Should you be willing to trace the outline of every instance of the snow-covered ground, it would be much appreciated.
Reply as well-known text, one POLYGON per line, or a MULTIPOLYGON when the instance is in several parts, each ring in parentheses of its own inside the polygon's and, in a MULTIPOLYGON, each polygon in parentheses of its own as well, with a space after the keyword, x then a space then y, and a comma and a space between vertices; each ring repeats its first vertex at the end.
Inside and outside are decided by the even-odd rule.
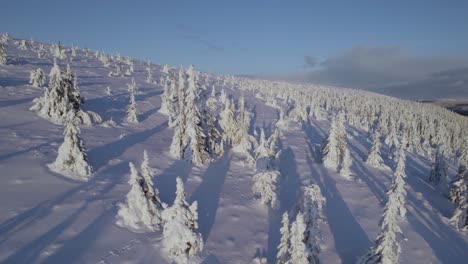
MULTIPOLYGON (((117 204, 124 201, 128 191, 129 161, 140 164, 143 159, 143 151, 147 149, 151 167, 155 169, 154 186, 158 188, 163 202, 171 205, 175 197, 177 175, 184 181, 189 202, 198 201, 199 228, 206 246, 200 256, 201 263, 250 263, 255 256, 265 256, 269 263, 275 263, 283 211, 294 210, 301 187, 313 183, 317 184, 326 200, 324 211, 325 218, 320 226, 323 237, 321 259, 322 263, 353 263, 369 249, 379 232, 379 225, 392 172, 369 167, 364 161, 373 143, 366 131, 347 125, 348 137, 353 164, 354 180, 348 180, 322 165, 318 152, 328 133, 330 119, 319 121, 311 118, 302 124, 291 120, 279 140, 278 145, 282 152, 278 163, 282 176, 279 187, 279 207, 275 210, 259 203, 252 192, 254 168, 247 163, 241 154, 229 151, 208 165, 198 166, 172 158, 168 151, 174 130, 169 128, 167 117, 159 113, 163 88, 159 83, 147 84, 146 63, 135 61, 133 76, 139 89, 136 98, 139 124, 127 124, 125 119, 129 97, 127 90, 131 77, 108 77, 109 70, 91 54, 87 59, 81 49, 71 63, 72 70, 77 75, 81 93, 86 99, 82 109, 96 112, 106 121, 112 118, 117 124, 116 128, 97 125, 81 127, 81 132, 94 173, 88 182, 79 182, 50 171, 47 165, 55 160, 58 148, 63 140, 63 126, 51 123, 30 110, 33 99, 42 95, 44 90, 28 86, 30 70, 41 68, 48 74, 53 64, 51 55, 39 60, 35 51, 18 49, 16 45, 7 45, 8 65, 0 67, 0 222, 0 262, 8 263, 170 263, 162 250, 162 234, 158 232, 135 233, 116 225, 117 204), (105 92, 109 86, 112 94, 105 92)), ((407 215, 401 223, 401 263, 464 263, 468 257, 468 236, 447 223, 453 211, 453 205, 426 181, 430 174, 431 162, 415 154, 407 154, 407 215)), ((226 88, 227 93, 237 99, 243 93, 248 108, 254 113, 250 132, 264 128, 268 136, 272 133, 278 117, 278 109, 268 105, 251 91, 232 89, 228 85, 218 84, 217 89, 226 88)), ((153 78, 159 81, 162 66, 153 65, 153 78)), ((450 163, 449 174, 456 175, 456 166, 450 163)), ((60 67, 65 70, 65 60, 58 60, 60 67)))

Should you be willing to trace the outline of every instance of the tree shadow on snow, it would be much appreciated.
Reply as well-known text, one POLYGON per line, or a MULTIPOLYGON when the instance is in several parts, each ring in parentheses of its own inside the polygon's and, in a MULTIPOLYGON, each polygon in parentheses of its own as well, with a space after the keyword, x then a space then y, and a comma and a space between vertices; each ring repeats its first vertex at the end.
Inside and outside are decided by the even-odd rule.
POLYGON ((32 102, 35 97, 32 97, 30 98, 16 99, 12 100, 8 100, 0 101, 0 107, 7 107, 21 104, 30 103, 32 102))
POLYGON ((85 198, 86 204, 102 198, 111 191, 126 173, 121 173, 128 171, 128 164, 125 162, 121 162, 111 166, 100 172, 88 181, 66 191, 50 199, 43 201, 34 207, 11 218, 0 224, 0 243, 2 243, 15 233, 27 228, 35 222, 45 218, 52 213, 55 206, 64 203, 69 198, 78 193, 95 194, 85 198))
POLYGON ((154 177, 155 186, 162 186, 158 188, 159 194, 161 200, 169 205, 172 204, 176 196, 175 192, 176 190, 176 177, 180 177, 184 183, 186 181, 190 172, 192 168, 192 164, 184 160, 174 160, 174 162, 159 175, 154 177))
POLYGON ((226 153, 216 161, 210 164, 203 177, 203 180, 194 192, 190 198, 190 202, 198 201, 199 230, 201 233, 205 242, 207 241, 215 220, 220 198, 222 188, 225 182, 231 159, 231 154, 226 153))
POLYGON ((116 158, 120 156, 129 148, 135 145, 144 141, 167 127, 167 121, 151 129, 146 130, 127 135, 118 140, 90 150, 88 153, 88 157, 93 161, 92 164, 94 168, 98 169, 105 165, 110 160, 116 158))

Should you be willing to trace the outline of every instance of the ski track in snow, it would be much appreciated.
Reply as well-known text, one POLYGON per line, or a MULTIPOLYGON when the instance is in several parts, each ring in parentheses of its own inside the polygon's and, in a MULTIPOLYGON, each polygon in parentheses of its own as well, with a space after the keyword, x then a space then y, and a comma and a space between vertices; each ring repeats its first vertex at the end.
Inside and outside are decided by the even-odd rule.
MULTIPOLYGON (((347 126, 353 165, 353 180, 346 180, 337 173, 324 167, 320 162, 320 147, 328 133, 329 121, 292 122, 279 140, 279 146, 282 152, 279 163, 282 176, 279 189, 279 209, 270 209, 255 199, 252 191, 254 168, 247 164, 244 157, 239 153, 229 152, 210 164, 199 167, 171 158, 168 152, 173 131, 167 127, 167 118, 157 112, 160 105, 161 85, 146 83, 145 65, 135 60, 135 78, 140 91, 136 96, 139 124, 133 125, 123 123, 128 100, 127 85, 130 81, 129 77, 107 77, 108 70, 94 57, 85 62, 82 51, 70 66, 77 75, 81 91, 86 98, 84 109, 96 112, 106 121, 112 118, 118 125, 115 129, 98 126, 81 128, 90 161, 95 170, 93 178, 85 183, 73 181, 49 171, 46 165, 55 159, 58 147, 63 140, 61 127, 39 117, 29 109, 33 99, 41 95, 43 90, 27 86, 30 70, 40 67, 47 73, 53 65, 51 59, 37 59, 35 53, 10 46, 6 52, 15 54, 10 65, 0 67, 0 136, 1 140, 0 157, 1 184, 0 199, 4 201, 0 207, 0 262, 6 263, 169 263, 162 251, 161 232, 136 234, 115 225, 116 205, 124 199, 128 189, 128 161, 140 164, 144 148, 148 151, 151 165, 155 170, 154 184, 159 189, 161 201, 171 204, 175 196, 175 177, 179 176, 185 181, 188 202, 198 201, 199 228, 206 246, 200 256, 205 264, 218 263, 250 263, 255 256, 265 256, 269 263, 274 263, 280 238, 281 217, 284 211, 295 212, 295 206, 301 187, 313 183, 317 184, 326 200, 324 212, 326 218, 320 225, 323 236, 321 259, 324 263, 354 263, 371 245, 379 231, 378 225, 386 198, 386 190, 390 183, 391 172, 367 167, 363 161, 370 147, 366 133, 347 126), (107 95, 104 89, 109 86, 113 95, 107 95)), ((430 169, 430 162, 409 154, 407 166, 408 215, 401 225, 403 232, 401 263, 462 263, 468 256, 467 236, 456 231, 447 223, 453 206, 425 181, 430 169)), ((242 93, 246 99, 246 104, 254 114, 250 133, 263 127, 268 137, 273 131, 279 110, 267 105, 250 92, 226 89, 227 93, 237 98, 242 93)), ((159 80, 161 67, 153 64, 155 80, 159 80)), ((394 164, 386 161, 393 169, 394 164)), ((62 70, 65 65, 59 61, 62 70)))

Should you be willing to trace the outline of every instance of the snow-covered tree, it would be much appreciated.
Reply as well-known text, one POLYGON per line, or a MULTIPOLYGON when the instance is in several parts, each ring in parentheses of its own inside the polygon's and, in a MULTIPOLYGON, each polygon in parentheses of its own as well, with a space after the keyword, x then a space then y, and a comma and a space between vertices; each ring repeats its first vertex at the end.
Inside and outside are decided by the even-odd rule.
POLYGON ((342 120, 340 117, 333 117, 331 125, 329 131, 329 135, 327 139, 326 143, 323 149, 323 163, 325 167, 335 169, 339 166, 342 158, 342 152, 345 139, 343 133, 342 128, 343 130, 343 124, 341 124, 342 120))
POLYGON ((177 176, 176 181, 176 197, 172 206, 164 209, 162 213, 164 246, 170 258, 177 263, 188 263, 190 257, 195 255, 203 250, 203 240, 201 234, 197 232, 198 226, 198 219, 197 204, 196 200, 190 207, 187 201, 183 183, 181 179, 177 176))
POLYGON ((130 190, 124 203, 119 204, 119 209, 117 217, 117 224, 120 226, 125 227, 137 232, 142 231, 149 230, 153 231, 159 229, 161 224, 161 215, 162 205, 154 192, 151 193, 148 189, 148 187, 153 188, 138 171, 134 164, 130 161, 129 165, 131 174, 128 182, 130 186, 130 190))
POLYGON ((77 124, 76 117, 74 112, 68 112, 67 119, 63 135, 64 135, 64 141, 58 150, 58 155, 55 161, 48 165, 50 169, 56 172, 75 179, 78 180, 88 180, 92 172, 92 167, 89 165, 86 152, 83 141, 80 136, 80 130, 77 124))
POLYGON ((455 204, 455 210, 453 215, 450 220, 455 225, 457 229, 461 230, 468 231, 468 171, 466 165, 460 164, 459 168, 458 173, 454 179, 451 184, 450 193, 450 200, 455 204))
POLYGON ((132 77, 132 83, 128 85, 128 89, 130 96, 129 103, 127 111, 127 114, 126 121, 130 123, 139 123, 137 115, 137 110, 135 96, 136 89, 136 85, 134 80, 132 77))
POLYGON ((279 171, 275 170, 271 171, 264 171, 258 172, 254 175, 253 180, 254 184, 253 185, 253 190, 254 194, 258 195, 262 204, 269 204, 273 208, 277 208, 277 186, 279 181, 280 175, 279 171))
POLYGON ((46 80, 45 74, 43 70, 40 68, 35 69, 37 70, 31 70, 30 75, 30 79, 29 84, 30 84, 34 87, 40 88, 38 87, 44 87, 46 80))
POLYGON ((378 168, 381 169, 388 169, 388 168, 385 164, 381 156, 380 150, 381 148, 380 134, 377 129, 374 131, 373 138, 373 144, 368 157, 366 161, 366 164, 372 167, 378 168))
POLYGON ((291 224, 290 238, 290 242, 289 255, 291 256, 290 263, 299 264, 309 264, 308 258, 310 254, 306 246, 305 242, 305 236, 306 226, 302 212, 297 213, 295 221, 291 224))
POLYGON ((302 200, 301 209, 304 213, 303 212, 304 220, 306 225, 305 236, 304 240, 309 254, 308 259, 310 263, 315 264, 320 264, 319 255, 320 251, 321 253, 320 245, 322 238, 321 232, 319 226, 323 214, 322 209, 325 202, 325 198, 321 194, 319 186, 312 184, 311 185, 303 188, 302 200))
POLYGON ((374 245, 358 262, 361 264, 373 264, 375 263, 390 264, 398 263, 401 250, 399 243, 397 240, 397 234, 402 232, 398 224, 401 219, 406 213, 405 205, 406 197, 406 192, 404 188, 405 183, 404 178, 406 177, 405 168, 405 157, 403 148, 400 148, 397 166, 393 175, 392 184, 387 192, 388 200, 385 206, 384 211, 383 218, 380 224, 381 230, 379 235, 376 239, 374 245))
POLYGON ((447 170, 447 166, 445 162, 445 158, 440 148, 438 148, 435 154, 434 161, 432 162, 431 173, 428 180, 432 185, 438 188, 441 193, 447 196, 448 196, 449 188, 449 180, 447 170))
POLYGON ((162 95, 161 96, 161 106, 158 112, 165 115, 169 115, 170 114, 170 110, 169 110, 171 106, 170 106, 172 102, 171 97, 171 92, 170 81, 169 76, 165 76, 165 78, 163 82, 164 90, 162 95))
POLYGON ((5 45, 4 43, 0 43, 0 65, 6 65, 7 63, 7 57, 5 49, 5 45))
POLYGON ((344 154, 343 159, 339 173, 340 173, 340 175, 347 179, 351 179, 352 173, 350 169, 352 164, 352 160, 349 149, 347 148, 346 147, 344 154))
POLYGON ((150 62, 146 68, 147 73, 147 77, 146 81, 147 83, 152 84, 154 82, 153 79, 151 66, 150 62))
POLYGON ((21 50, 28 50, 28 45, 27 40, 24 39, 20 41, 20 44, 18 48, 21 50))
POLYGON ((289 219, 288 212, 284 212, 282 216, 282 227, 280 228, 281 238, 280 243, 277 248, 278 250, 276 258, 277 262, 275 263, 280 264, 286 264, 290 261, 291 257, 289 253, 290 243, 290 232, 289 219))

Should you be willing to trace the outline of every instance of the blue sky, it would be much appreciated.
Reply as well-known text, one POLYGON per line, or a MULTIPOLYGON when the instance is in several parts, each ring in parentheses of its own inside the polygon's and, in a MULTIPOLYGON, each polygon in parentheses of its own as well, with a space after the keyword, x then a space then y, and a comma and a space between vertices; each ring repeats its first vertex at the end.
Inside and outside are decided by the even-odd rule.
POLYGON ((0 32, 8 32, 14 36, 52 42, 61 41, 68 44, 73 43, 93 49, 133 56, 142 59, 151 58, 153 62, 180 65, 192 64, 203 70, 220 73, 235 74, 256 74, 282 76, 299 76, 303 79, 312 78, 308 73, 326 71, 330 61, 340 62, 343 57, 356 56, 356 51, 372 56, 371 61, 385 60, 395 56, 387 52, 392 49, 401 60, 383 68, 399 67, 399 63, 423 58, 424 64, 429 60, 436 64, 441 60, 455 62, 432 69, 438 71, 465 66, 468 50, 468 1, 402 1, 398 0, 388 1, 219 1, 90 1, 46 0, 36 1, 14 0, 1 0, 2 14, 0 18, 0 32))

